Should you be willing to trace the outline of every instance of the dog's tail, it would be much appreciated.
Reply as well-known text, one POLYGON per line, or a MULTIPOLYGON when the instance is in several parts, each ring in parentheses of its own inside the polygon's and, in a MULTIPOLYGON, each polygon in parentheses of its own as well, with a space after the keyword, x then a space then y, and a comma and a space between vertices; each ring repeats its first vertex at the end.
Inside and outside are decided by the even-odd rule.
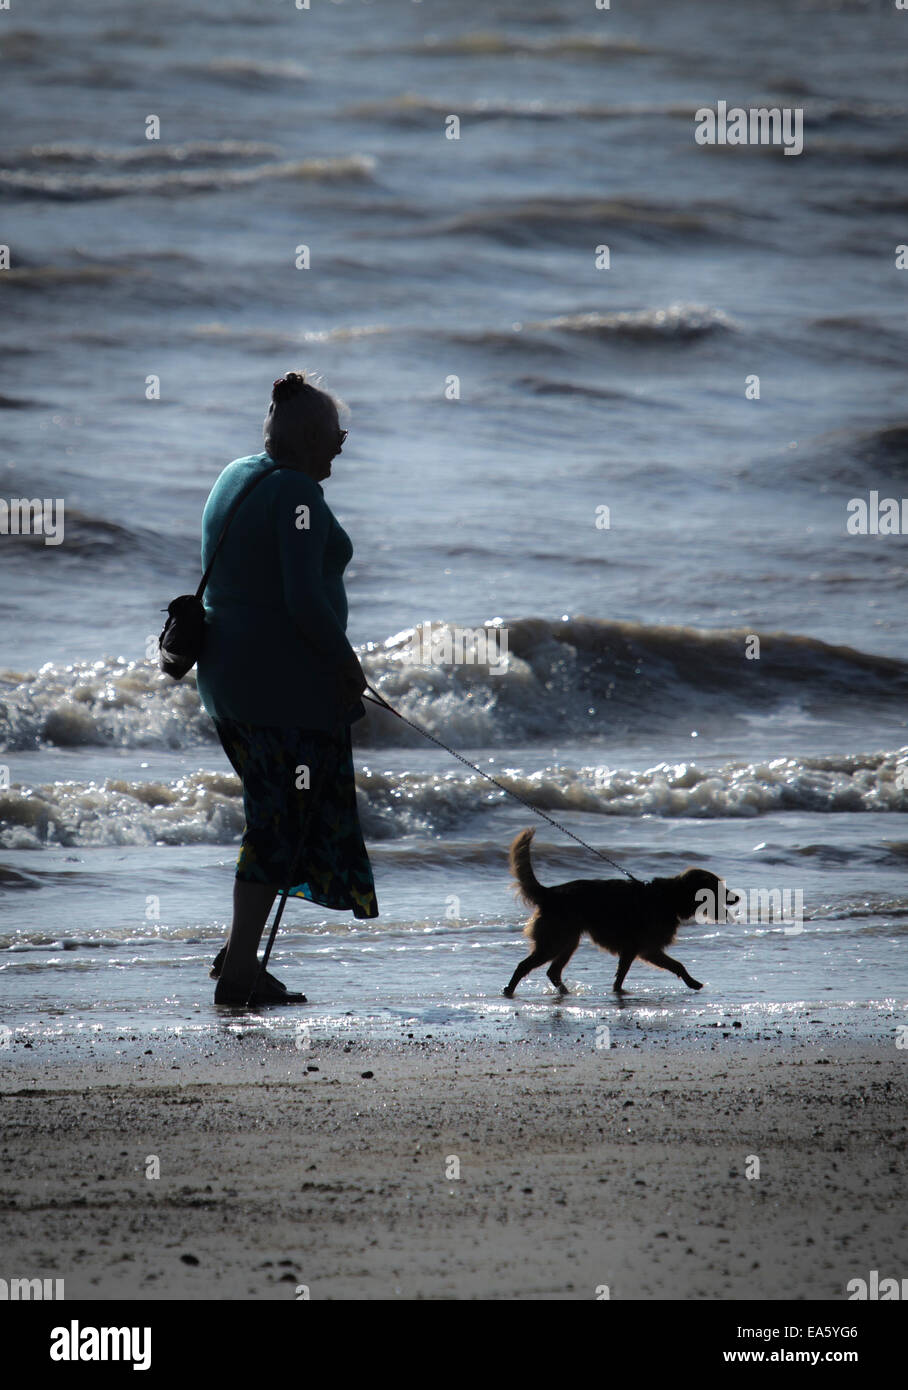
POLYGON ((509 861, 512 875, 516 881, 517 892, 528 905, 540 906, 548 891, 536 878, 531 864, 530 849, 531 842, 535 833, 533 829, 526 829, 516 836, 510 847, 509 861))

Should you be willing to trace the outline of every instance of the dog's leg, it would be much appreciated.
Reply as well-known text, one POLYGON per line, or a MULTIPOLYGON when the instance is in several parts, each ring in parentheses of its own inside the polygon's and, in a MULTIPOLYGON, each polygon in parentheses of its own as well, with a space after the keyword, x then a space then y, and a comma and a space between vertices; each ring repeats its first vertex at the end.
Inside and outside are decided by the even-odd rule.
POLYGON ((703 988, 703 984, 692 978, 682 963, 670 957, 662 951, 655 951, 643 957, 648 962, 671 972, 680 978, 690 988, 696 990, 703 988))
POLYGON ((619 994, 623 993, 623 982, 630 967, 636 957, 636 953, 622 953, 619 958, 619 965, 614 982, 613 989, 615 993, 619 994))
POLYGON ((562 972, 579 945, 580 937, 578 936, 569 947, 564 950, 553 960, 546 973, 552 983, 561 995, 570 993, 561 978, 562 972))
POLYGON ((522 960, 516 969, 507 986, 503 991, 503 995, 507 997, 512 996, 515 988, 524 976, 553 958, 555 951, 547 950, 537 946, 532 953, 522 960))

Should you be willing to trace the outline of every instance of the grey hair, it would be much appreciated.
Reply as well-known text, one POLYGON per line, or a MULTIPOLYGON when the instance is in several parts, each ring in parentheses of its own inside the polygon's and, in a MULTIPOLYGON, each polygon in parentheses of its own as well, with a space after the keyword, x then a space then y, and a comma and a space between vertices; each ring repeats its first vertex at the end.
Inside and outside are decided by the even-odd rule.
POLYGON ((340 402, 336 401, 328 392, 313 384, 303 372, 289 372, 274 382, 271 401, 263 429, 264 442, 268 454, 277 461, 298 459, 311 446, 319 447, 333 443, 338 425, 340 402))

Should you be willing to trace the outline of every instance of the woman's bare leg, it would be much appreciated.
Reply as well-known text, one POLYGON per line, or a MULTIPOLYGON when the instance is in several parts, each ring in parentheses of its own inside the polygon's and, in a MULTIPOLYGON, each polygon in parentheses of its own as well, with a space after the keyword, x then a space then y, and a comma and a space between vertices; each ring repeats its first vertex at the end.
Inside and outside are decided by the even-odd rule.
POLYGON ((276 886, 234 879, 234 910, 231 930, 215 993, 215 1003, 237 998, 252 987, 258 966, 258 950, 263 930, 275 898, 281 889, 276 886))

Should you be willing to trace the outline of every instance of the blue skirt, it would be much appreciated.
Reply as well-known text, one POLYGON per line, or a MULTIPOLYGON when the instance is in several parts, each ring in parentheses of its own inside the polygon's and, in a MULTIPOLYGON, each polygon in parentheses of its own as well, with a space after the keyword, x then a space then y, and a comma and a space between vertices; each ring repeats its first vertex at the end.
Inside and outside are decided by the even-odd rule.
POLYGON ((358 918, 375 918, 379 913, 372 873, 359 822, 349 725, 335 733, 245 723, 217 718, 214 725, 228 758, 242 783, 246 824, 236 870, 238 880, 284 886, 290 881, 290 896, 302 897, 327 908, 351 911, 358 918))

